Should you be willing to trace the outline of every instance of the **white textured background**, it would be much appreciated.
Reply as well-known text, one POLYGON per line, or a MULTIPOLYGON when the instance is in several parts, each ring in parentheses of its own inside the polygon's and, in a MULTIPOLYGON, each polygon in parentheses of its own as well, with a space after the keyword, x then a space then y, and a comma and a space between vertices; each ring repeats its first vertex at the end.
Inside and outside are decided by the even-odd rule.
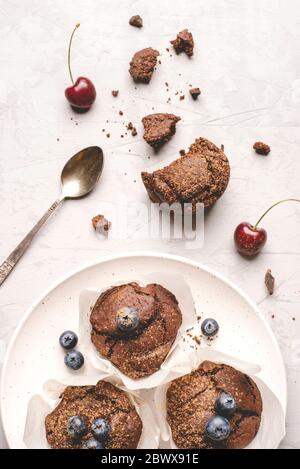
MULTIPOLYGON (((67 158, 83 147, 95 144, 103 148, 105 155, 105 170, 96 191, 85 200, 67 202, 51 219, 0 291, 0 358, 2 362, 8 341, 17 323, 36 296, 58 278, 85 262, 122 250, 153 249, 192 257, 223 273, 240 286, 258 303, 268 318, 281 346, 288 373, 288 397, 287 434, 281 447, 300 448, 300 242, 300 205, 281 205, 263 221, 270 236, 265 251, 254 260, 248 262, 235 253, 232 243, 234 226, 244 219, 254 222, 265 208, 274 201, 291 196, 299 196, 300 158, 299 146, 300 98, 300 9, 298 0, 162 0, 158 1, 100 0, 0 0, 0 260, 4 259, 57 196, 59 189, 59 173, 67 158), (209 138, 218 145, 223 143, 232 167, 231 181, 226 193, 206 218, 204 247, 196 251, 185 250, 182 241, 101 240, 90 228, 90 217, 106 209, 106 216, 110 216, 108 202, 147 201, 139 171, 167 163, 199 136, 209 138), (94 81, 98 92, 97 105, 86 115, 73 115, 64 98, 64 89, 69 83, 66 61, 67 44, 72 27, 79 20, 81 24, 74 41, 73 58, 73 75, 86 75, 94 81), (175 136, 156 157, 142 138, 140 118, 153 109, 159 112, 174 112, 182 117, 175 136), (149 86, 134 86, 127 71, 129 60, 135 51, 149 45, 162 52, 162 65, 158 67, 149 86), (194 58, 190 61, 184 54, 170 57, 165 49, 178 31, 187 27, 193 32, 196 45, 194 58), (276 275, 277 289, 271 298, 266 293, 263 280, 267 267, 276 275), (255 140, 264 140, 273 149, 268 158, 256 155, 251 148, 255 140), (138 127, 139 136, 122 138, 123 123, 131 120, 138 127), (128 25, 129 16, 139 13, 144 18, 144 28, 139 30, 128 25), (187 94, 189 83, 202 88, 202 96, 194 103, 187 94), (111 89, 120 89, 120 96, 115 100, 111 95, 111 89), (183 91, 187 99, 180 101, 175 91, 183 91), (102 127, 112 134, 108 140, 102 132, 102 127), (166 92, 165 81, 170 84, 170 93, 166 92), (171 104, 165 103, 170 95, 171 104)), ((6 445, 1 436, 1 448, 6 445)))

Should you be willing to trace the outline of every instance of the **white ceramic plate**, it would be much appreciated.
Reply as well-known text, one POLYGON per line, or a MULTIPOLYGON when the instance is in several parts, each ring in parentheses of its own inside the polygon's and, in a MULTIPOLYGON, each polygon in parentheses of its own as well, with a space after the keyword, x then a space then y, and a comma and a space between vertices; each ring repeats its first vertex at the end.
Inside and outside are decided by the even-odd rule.
MULTIPOLYGON (((62 279, 40 296, 27 312, 15 332, 8 349, 3 369, 1 392, 1 412, 5 434, 10 448, 24 448, 23 434, 28 402, 31 396, 39 392, 43 383, 49 379, 66 374, 62 351, 58 345, 58 338, 61 332, 67 329, 78 331, 78 298, 80 291, 84 288, 100 289, 103 284, 113 283, 121 279, 131 278, 157 271, 169 273, 177 272, 184 276, 191 288, 197 311, 204 317, 215 317, 221 326, 218 340, 218 348, 245 361, 259 364, 262 369, 259 375, 277 396, 285 410, 286 406, 286 378, 282 357, 273 333, 255 305, 244 293, 222 276, 204 266, 185 258, 157 253, 131 253, 105 258, 83 268, 62 279)), ((80 337, 78 347, 80 350, 80 337)))

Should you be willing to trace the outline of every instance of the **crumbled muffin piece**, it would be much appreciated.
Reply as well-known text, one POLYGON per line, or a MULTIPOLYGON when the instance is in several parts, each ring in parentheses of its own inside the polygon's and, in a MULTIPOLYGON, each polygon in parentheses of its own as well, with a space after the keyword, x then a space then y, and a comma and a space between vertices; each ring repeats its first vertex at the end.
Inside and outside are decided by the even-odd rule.
POLYGON ((269 146, 266 144, 262 142, 255 142, 253 146, 253 148, 256 152, 257 153, 261 155, 268 155, 271 150, 269 146))
POLYGON ((211 207, 222 195, 225 191, 229 182, 230 172, 230 167, 229 162, 224 152, 211 142, 203 138, 198 138, 190 147, 188 152, 167 166, 152 173, 144 172, 141 173, 142 179, 152 202, 157 203, 165 202, 170 205, 176 202, 183 203, 191 203, 195 213, 197 203, 203 203, 205 208, 211 207))
POLYGON ((176 124, 180 119, 180 117, 173 114, 163 113, 157 113, 155 114, 151 114, 143 118, 142 121, 144 128, 144 138, 147 143, 153 147, 157 148, 169 140, 175 134, 176 130, 176 124))
POLYGON ((265 284, 268 291, 271 296, 274 293, 275 279, 272 274, 270 269, 268 269, 265 275, 265 284))
POLYGON ((96 231, 107 236, 108 234, 108 232, 111 226, 111 222, 110 222, 104 217, 105 216, 100 214, 98 215, 93 217, 92 220, 92 224, 95 230, 96 231))
POLYGON ((142 28, 143 26, 143 20, 140 15, 135 15, 130 18, 129 23, 131 25, 138 28, 142 28))
POLYGON ((198 88, 193 88, 189 90, 191 96, 195 101, 201 93, 201 92, 200 88, 196 87, 198 88))
POLYGON ((141 50, 135 53, 130 63, 130 67, 129 72, 134 80, 136 82, 149 83, 152 77, 155 67, 157 63, 157 57, 159 56, 159 52, 153 48, 149 47, 141 50))
POLYGON ((192 33, 189 32, 188 29, 184 29, 184 30, 178 33, 176 38, 177 39, 170 41, 174 48, 177 54, 184 52, 190 57, 193 55, 194 43, 192 33))

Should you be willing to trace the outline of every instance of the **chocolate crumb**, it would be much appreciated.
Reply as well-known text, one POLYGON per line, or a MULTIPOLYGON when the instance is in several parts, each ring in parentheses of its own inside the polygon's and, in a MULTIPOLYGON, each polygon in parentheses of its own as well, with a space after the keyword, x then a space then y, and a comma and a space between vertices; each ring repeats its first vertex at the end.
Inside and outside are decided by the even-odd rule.
POLYGON ((266 144, 262 142, 255 142, 253 146, 253 148, 256 152, 258 154, 263 155, 267 155, 269 154, 271 150, 270 147, 266 144))
POLYGON ((198 336, 194 336, 193 339, 197 344, 198 345, 202 344, 201 343, 201 341, 199 337, 198 336))
POLYGON ((185 150, 183 149, 182 148, 179 152, 180 155, 183 156, 185 155, 185 150))
POLYGON ((137 134, 137 131, 135 127, 132 129, 131 135, 134 136, 138 135, 137 134))
POLYGON ((135 15, 130 18, 129 23, 130 25, 138 28, 142 28, 143 26, 143 20, 140 15, 135 15))
POLYGON ((94 229, 98 232, 105 235, 106 237, 108 234, 108 232, 111 226, 111 222, 110 222, 104 217, 105 216, 100 214, 98 215, 93 217, 92 220, 92 224, 94 229))
POLYGON ((106 136, 108 138, 110 138, 110 133, 107 133, 106 136))
POLYGON ((112 95, 113 97, 117 97, 119 93, 119 90, 112 90, 112 95))
POLYGON ((220 150, 224 152, 224 145, 222 143, 220 148, 222 149, 220 150))
POLYGON ((183 96, 182 94, 180 97, 180 100, 184 100, 185 98, 184 94, 183 96))
POLYGON ((265 275, 265 284, 268 291, 270 295, 272 295, 274 291, 275 279, 272 275, 271 271, 272 270, 268 269, 265 275))
POLYGON ((184 29, 184 30, 178 33, 176 39, 172 41, 170 41, 174 48, 177 54, 184 52, 190 57, 193 55, 194 43, 192 34, 187 30, 189 29, 184 29))
POLYGON ((123 111, 120 110, 119 113, 120 117, 121 116, 123 115, 123 111))
POLYGON ((195 101, 201 93, 201 92, 200 88, 192 88, 189 91, 191 96, 195 101))

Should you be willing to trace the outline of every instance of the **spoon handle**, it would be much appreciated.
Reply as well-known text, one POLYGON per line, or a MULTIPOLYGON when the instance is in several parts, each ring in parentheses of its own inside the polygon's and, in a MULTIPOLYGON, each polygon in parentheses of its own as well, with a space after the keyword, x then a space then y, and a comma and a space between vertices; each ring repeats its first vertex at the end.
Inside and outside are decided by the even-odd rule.
POLYGON ((0 287, 11 272, 19 260, 23 255, 31 243, 34 237, 49 217, 60 204, 64 199, 64 197, 61 197, 54 202, 40 219, 31 230, 18 245, 11 253, 4 262, 0 266, 0 287))

